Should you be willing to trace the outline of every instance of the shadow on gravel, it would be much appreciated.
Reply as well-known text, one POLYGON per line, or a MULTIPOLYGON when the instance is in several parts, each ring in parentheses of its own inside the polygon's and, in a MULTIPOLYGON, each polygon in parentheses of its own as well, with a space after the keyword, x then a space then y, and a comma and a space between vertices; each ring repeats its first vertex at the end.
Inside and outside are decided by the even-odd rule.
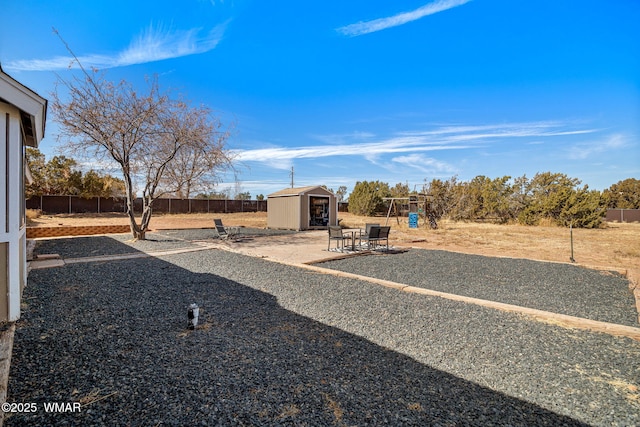
POLYGON ((8 402, 36 402, 39 410, 33 414, 7 414, 6 426, 31 425, 338 425, 584 425, 527 402, 488 389, 430 367, 364 339, 283 309, 273 296, 216 275, 194 273, 158 259, 144 259, 69 265, 63 268, 32 271, 25 294, 26 308, 16 331, 8 395, 8 402), (44 402, 79 402, 83 404, 80 413, 45 413, 44 402), (186 331, 186 308, 193 301, 201 306, 200 326, 194 331, 186 331))
MULTIPOLYGON (((63 259, 102 256, 107 255, 119 255, 177 249, 192 246, 192 240, 197 240, 195 236, 200 236, 200 240, 212 239, 212 234, 210 230, 204 230, 199 233, 192 233, 185 238, 182 234, 187 233, 168 233, 148 232, 146 240, 133 240, 131 234, 116 234, 105 236, 72 237, 68 238, 39 240, 36 245, 35 254, 59 254, 63 259)), ((217 239, 217 235, 213 237, 217 239)))
MULTIPOLYGON (((87 257, 105 255, 116 255, 140 252, 137 249, 125 244, 117 238, 125 239, 125 236, 89 236, 87 237, 81 237, 40 240, 36 242, 35 253, 39 255, 46 254, 58 254, 63 258, 68 258, 87 257)), ((128 234, 126 238, 132 238, 128 234)))

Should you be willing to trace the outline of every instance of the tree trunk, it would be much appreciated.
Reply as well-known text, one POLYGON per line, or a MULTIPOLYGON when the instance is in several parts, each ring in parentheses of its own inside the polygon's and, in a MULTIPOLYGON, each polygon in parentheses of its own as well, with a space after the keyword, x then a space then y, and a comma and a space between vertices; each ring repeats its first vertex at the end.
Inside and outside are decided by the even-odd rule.
POLYGON ((146 228, 143 228, 137 224, 134 213, 132 208, 127 211, 130 223, 130 229, 134 240, 145 240, 146 228))
POLYGON ((132 230, 132 233, 135 240, 146 240, 146 231, 140 230, 132 230))
POLYGON ((134 240, 146 240, 146 231, 147 231, 151 215, 151 207, 147 205, 143 201, 143 211, 142 220, 140 226, 136 221, 133 204, 133 200, 129 199, 127 202, 127 214, 129 218, 130 224, 130 229, 134 240))
POLYGON ((130 222, 130 227, 134 240, 146 240, 146 232, 148 229, 151 217, 152 217, 152 211, 151 202, 149 202, 143 198, 143 211, 141 221, 139 226, 137 222, 132 208, 128 210, 128 214, 130 222))
POLYGON ((144 240, 145 238, 145 234, 148 229, 151 217, 152 217, 152 211, 151 202, 150 202, 143 207, 143 212, 141 221, 139 234, 142 236, 139 240, 144 240))

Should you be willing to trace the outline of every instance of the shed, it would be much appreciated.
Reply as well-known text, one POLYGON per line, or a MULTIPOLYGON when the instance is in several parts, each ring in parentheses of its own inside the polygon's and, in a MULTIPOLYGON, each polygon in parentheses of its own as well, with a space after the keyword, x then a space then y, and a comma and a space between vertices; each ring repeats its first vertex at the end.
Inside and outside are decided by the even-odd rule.
POLYGON ((43 98, 8 75, 0 68, 0 174, 3 178, 0 187, 0 199, 2 203, 0 210, 0 321, 16 321, 20 316, 20 303, 22 291, 27 281, 26 237, 26 212, 24 191, 26 171, 25 146, 37 147, 44 135, 47 105, 47 100, 43 98))
POLYGON ((320 186, 309 186, 297 188, 289 188, 267 195, 267 227, 275 229, 305 230, 312 229, 324 229, 331 225, 338 225, 337 198, 332 192, 320 186))

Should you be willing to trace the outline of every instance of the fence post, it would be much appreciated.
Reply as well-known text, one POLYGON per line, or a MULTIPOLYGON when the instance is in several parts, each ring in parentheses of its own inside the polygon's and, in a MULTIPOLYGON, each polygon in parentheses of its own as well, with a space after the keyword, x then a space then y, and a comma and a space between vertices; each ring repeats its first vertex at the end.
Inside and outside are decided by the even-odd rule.
MULTIPOLYGON (((211 200, 214 200, 214 207, 219 210, 220 200, 224 200, 223 210, 222 213, 267 212, 267 200, 244 200, 222 199, 213 199, 207 198, 207 213, 212 213, 211 206, 211 200), (239 211, 237 208, 237 202, 241 203, 239 211), (246 205, 248 210, 244 210, 246 205), (231 201, 231 206, 228 205, 231 201)), ((56 202, 67 197, 67 208, 68 214, 73 214, 74 198, 79 200, 80 196, 68 195, 48 195, 47 197, 57 201, 52 203, 56 208, 63 208, 56 202)), ((168 198, 168 213, 172 214, 177 213, 193 213, 193 201, 198 201, 198 199, 188 199, 188 212, 182 212, 182 203, 178 203, 178 210, 174 212, 173 198, 168 198)), ((108 212, 113 210, 113 203, 118 202, 122 203, 121 209, 117 212, 127 212, 127 202, 126 198, 114 197, 110 198, 105 198, 113 201, 107 205, 110 205, 108 212)), ((91 200, 95 198, 97 203, 90 208, 91 212, 102 213, 102 205, 100 197, 93 197, 91 200)), ((39 198, 39 209, 44 211, 44 195, 34 196, 39 198)), ((142 199, 139 197, 134 200, 134 208, 137 203, 142 205, 142 199)), ((625 219, 623 210, 620 210, 620 219, 622 223, 625 219)), ((64 210, 55 210, 64 215, 64 210)), ((89 200, 84 208, 88 209, 89 200)), ((627 209, 634 213, 635 209, 627 209)), ((185 199, 174 199, 181 201, 185 199)), ((635 218, 632 214, 630 217, 635 218)))

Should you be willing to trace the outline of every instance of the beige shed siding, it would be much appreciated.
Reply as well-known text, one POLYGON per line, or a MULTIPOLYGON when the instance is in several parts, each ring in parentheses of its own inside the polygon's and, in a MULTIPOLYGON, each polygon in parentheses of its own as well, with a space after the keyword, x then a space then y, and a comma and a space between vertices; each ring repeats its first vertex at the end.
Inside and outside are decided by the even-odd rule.
POLYGON ((300 229, 309 229, 309 220, 310 216, 309 211, 309 195, 304 194, 300 196, 299 207, 300 205, 300 215, 299 220, 301 225, 300 229))
POLYGON ((284 197, 269 198, 267 208, 268 212, 267 225, 268 228, 279 229, 300 229, 300 208, 299 197, 295 196, 290 196, 284 197))
POLYGON ((338 203, 337 198, 332 198, 330 202, 330 219, 331 225, 338 225, 338 203))
POLYGON ((331 192, 319 186, 309 186, 298 188, 288 188, 268 195, 267 210, 267 227, 275 229, 290 229, 297 230, 320 229, 325 227, 310 227, 310 197, 322 197, 329 198, 329 225, 337 225, 337 201, 335 195, 331 192))

